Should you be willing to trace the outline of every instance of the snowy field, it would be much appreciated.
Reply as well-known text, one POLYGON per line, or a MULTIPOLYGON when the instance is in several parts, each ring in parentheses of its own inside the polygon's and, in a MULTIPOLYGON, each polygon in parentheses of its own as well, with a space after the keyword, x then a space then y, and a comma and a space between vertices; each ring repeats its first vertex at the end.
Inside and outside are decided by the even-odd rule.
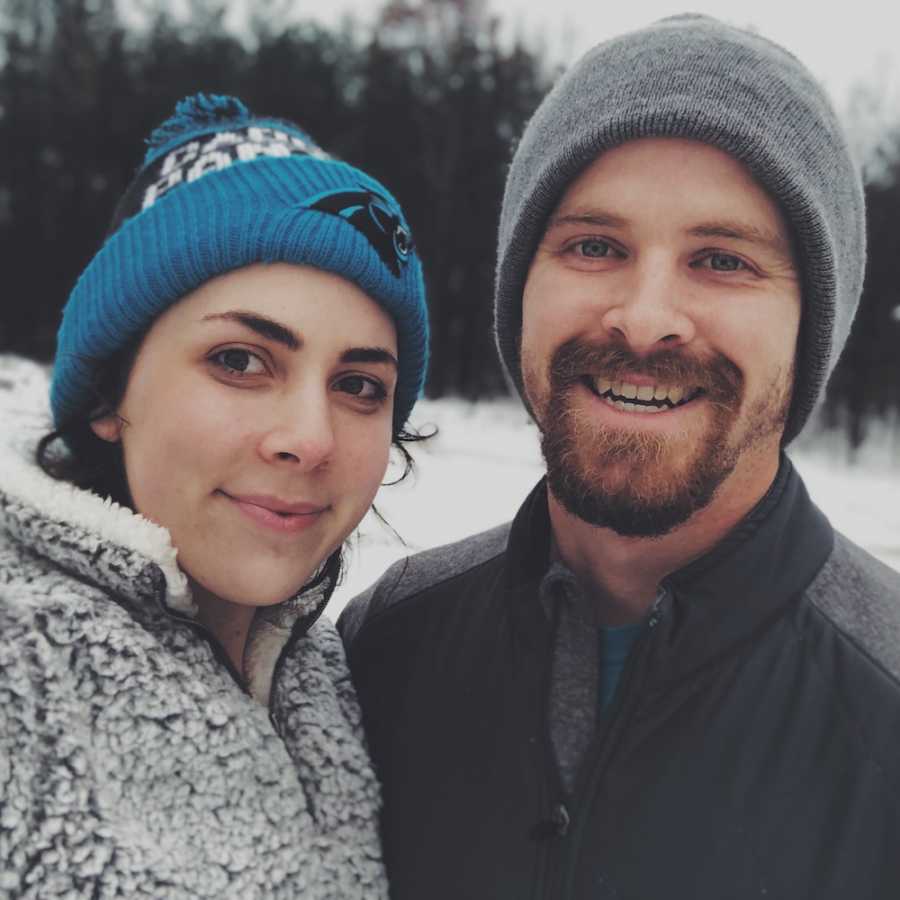
MULTIPOLYGON (((370 514, 363 522, 347 554, 347 573, 329 605, 328 613, 335 619, 347 601, 377 578, 391 562, 415 551, 452 541, 508 520, 543 472, 536 430, 520 405, 510 400, 472 404, 451 400, 419 402, 411 420, 425 432, 432 423, 440 429, 436 437, 411 447, 417 468, 403 483, 382 488, 375 505, 402 540, 370 514)), ((825 511, 834 526, 886 563, 900 570, 900 431, 886 429, 876 433, 852 463, 842 439, 807 438, 790 454, 814 501, 825 511)))

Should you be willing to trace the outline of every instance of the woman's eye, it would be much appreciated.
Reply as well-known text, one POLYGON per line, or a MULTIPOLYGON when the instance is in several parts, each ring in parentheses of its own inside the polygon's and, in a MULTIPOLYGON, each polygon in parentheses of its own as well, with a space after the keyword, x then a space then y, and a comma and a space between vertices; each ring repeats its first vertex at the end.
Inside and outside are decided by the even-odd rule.
POLYGON ((574 246, 581 257, 592 259, 605 258, 613 254, 613 247, 608 243, 599 239, 587 239, 578 242, 574 246))
POLYGON ((247 350, 239 348, 227 348, 214 354, 209 358, 228 373, 243 376, 261 374, 266 373, 266 368, 262 360, 255 354, 247 350))
POLYGON ((702 266, 718 272, 732 272, 750 268, 741 259, 733 255, 724 253, 711 253, 704 257, 699 261, 702 266))
POLYGON ((359 375, 350 375, 342 378, 336 384, 337 389, 354 397, 366 400, 380 400, 386 397, 387 393, 383 385, 378 381, 359 375))

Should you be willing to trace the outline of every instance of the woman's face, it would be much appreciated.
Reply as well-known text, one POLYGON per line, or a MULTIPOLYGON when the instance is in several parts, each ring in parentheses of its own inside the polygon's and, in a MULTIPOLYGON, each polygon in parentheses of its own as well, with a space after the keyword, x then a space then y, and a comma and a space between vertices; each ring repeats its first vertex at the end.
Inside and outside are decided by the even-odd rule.
POLYGON ((259 264, 217 277, 172 306, 154 322, 138 351, 118 413, 93 425, 103 439, 121 441, 128 484, 135 510, 169 530, 181 567, 198 587, 227 602, 255 606, 275 604, 295 594, 325 558, 342 543, 371 505, 386 468, 391 439, 397 349, 394 323, 379 305, 349 281, 318 269, 284 264, 259 264))

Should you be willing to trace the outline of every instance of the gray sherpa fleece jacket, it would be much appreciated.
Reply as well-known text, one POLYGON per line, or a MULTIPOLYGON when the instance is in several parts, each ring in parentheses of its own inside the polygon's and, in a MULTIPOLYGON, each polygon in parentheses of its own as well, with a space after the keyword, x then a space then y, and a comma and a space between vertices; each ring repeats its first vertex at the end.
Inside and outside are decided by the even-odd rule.
POLYGON ((193 606, 166 532, 133 513, 44 475, 32 461, 36 438, 49 427, 45 403, 21 400, 46 395, 46 377, 33 363, 0 359, 0 885, 2 898, 316 898, 376 900, 387 896, 377 832, 379 789, 364 746, 359 713, 339 639, 331 623, 320 620, 306 630, 324 598, 303 596, 269 612, 251 635, 250 695, 238 685, 191 621, 193 606))

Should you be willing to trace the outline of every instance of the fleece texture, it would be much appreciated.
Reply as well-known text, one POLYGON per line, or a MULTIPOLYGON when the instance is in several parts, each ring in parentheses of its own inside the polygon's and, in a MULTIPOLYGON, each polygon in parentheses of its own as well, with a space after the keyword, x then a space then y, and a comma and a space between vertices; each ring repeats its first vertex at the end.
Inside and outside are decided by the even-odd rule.
POLYGON ((252 638, 249 693, 236 682, 192 617, 193 604, 166 532, 135 514, 45 476, 32 461, 36 437, 49 426, 49 410, 21 400, 47 389, 45 374, 30 363, 0 359, 0 415, 5 423, 0 449, 0 897, 31 898, 367 898, 387 898, 377 831, 379 792, 362 737, 359 711, 334 626, 317 616, 328 592, 298 598, 268 612, 252 638))

